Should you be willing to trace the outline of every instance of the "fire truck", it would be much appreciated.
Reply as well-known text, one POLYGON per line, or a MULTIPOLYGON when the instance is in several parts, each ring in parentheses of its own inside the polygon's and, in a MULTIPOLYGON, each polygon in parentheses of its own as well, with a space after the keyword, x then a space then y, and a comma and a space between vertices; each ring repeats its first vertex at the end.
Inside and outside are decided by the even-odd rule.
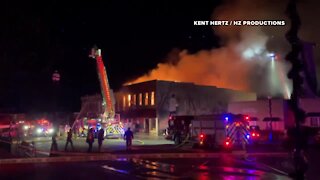
POLYGON ((98 78, 99 78, 102 97, 103 113, 98 116, 100 117, 93 118, 88 121, 81 120, 79 117, 86 112, 82 109, 81 109, 75 122, 71 128, 77 127, 83 131, 85 130, 88 131, 88 129, 93 128, 96 133, 102 127, 105 131, 105 136, 109 138, 121 138, 124 133, 123 125, 120 121, 120 115, 115 113, 113 95, 110 88, 107 74, 105 66, 102 58, 101 49, 94 47, 91 51, 90 58, 93 58, 96 62, 98 78))
POLYGON ((170 139, 175 141, 175 144, 179 144, 184 141, 188 141, 193 143, 195 147, 223 148, 228 150, 240 148, 244 148, 244 146, 250 143, 251 134, 250 133, 249 121, 250 117, 245 115, 239 114, 215 114, 213 115, 184 116, 170 116, 168 122, 168 128, 165 133, 166 138, 170 139))
POLYGON ((23 132, 24 136, 35 136, 39 137, 44 136, 51 136, 54 132, 53 123, 46 119, 36 119, 38 120, 26 121, 23 124, 23 132))

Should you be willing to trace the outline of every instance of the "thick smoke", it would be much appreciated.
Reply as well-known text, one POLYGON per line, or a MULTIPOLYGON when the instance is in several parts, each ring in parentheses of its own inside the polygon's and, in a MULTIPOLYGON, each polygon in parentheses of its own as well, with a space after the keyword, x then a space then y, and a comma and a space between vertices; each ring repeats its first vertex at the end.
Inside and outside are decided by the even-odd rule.
MULTIPOLYGON (((290 88, 286 74, 288 68, 283 58, 286 53, 287 45, 285 39, 285 33, 287 30, 287 26, 267 27, 229 26, 214 26, 212 30, 222 38, 222 47, 217 49, 207 50, 200 51, 194 54, 190 54, 186 51, 179 52, 179 60, 174 60, 175 63, 161 63, 147 74, 129 83, 136 83, 148 80, 155 80, 153 79, 175 81, 192 82, 203 85, 211 85, 223 88, 228 88, 240 90, 255 91, 260 95, 267 96, 286 95, 290 88), (271 58, 276 58, 273 63, 271 58), (276 57, 272 52, 276 52, 276 57)), ((252 0, 235 0, 228 1, 214 11, 212 19, 215 20, 285 20, 284 12, 286 3, 280 3, 277 1, 256 1, 253 5, 252 0)), ((167 62, 173 62, 169 58, 167 62)))
POLYGON ((243 54, 243 60, 252 60, 251 68, 249 71, 250 77, 248 77, 249 89, 256 92, 262 96, 282 96, 288 98, 291 90, 291 83, 286 76, 289 66, 287 62, 285 62, 284 57, 289 49, 289 44, 286 42, 285 35, 289 27, 288 21, 284 13, 287 3, 286 1, 268 0, 253 1, 249 0, 228 0, 214 11, 212 18, 216 20, 284 20, 287 22, 286 26, 262 26, 258 27, 236 26, 216 26, 212 29, 222 38, 224 44, 236 43, 239 48, 238 52, 243 54), (270 56, 271 52, 275 53, 274 62, 270 61, 271 57, 270 56))
POLYGON ((190 54, 186 51, 180 52, 179 57, 179 62, 175 65, 168 63, 162 63, 158 64, 157 68, 153 70, 146 75, 139 78, 132 83, 142 82, 143 81, 156 79, 161 80, 177 81, 186 82, 193 82, 197 84, 207 85, 211 85, 228 88, 235 89, 247 89, 248 85, 247 78, 249 70, 250 62, 241 61, 237 60, 242 57, 235 51, 237 50, 231 47, 232 46, 228 46, 219 49, 215 49, 210 51, 201 51, 195 54, 190 54))

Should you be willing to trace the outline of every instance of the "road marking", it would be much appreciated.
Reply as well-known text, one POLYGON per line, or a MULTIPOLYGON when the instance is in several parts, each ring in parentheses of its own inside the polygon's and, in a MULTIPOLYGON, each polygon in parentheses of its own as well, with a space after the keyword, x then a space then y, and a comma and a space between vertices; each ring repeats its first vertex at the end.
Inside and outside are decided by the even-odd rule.
POLYGON ((284 175, 289 176, 289 174, 276 168, 270 166, 264 163, 258 162, 256 162, 262 165, 275 171, 279 173, 284 175))
POLYGON ((112 171, 125 174, 129 174, 129 172, 124 170, 116 169, 110 166, 106 165, 105 165, 103 166, 102 167, 102 168, 112 171))
POLYGON ((256 163, 266 167, 273 170, 278 173, 286 176, 289 176, 289 174, 285 172, 273 167, 261 162, 256 161, 256 159, 252 160, 250 160, 249 161, 248 156, 244 158, 245 161, 252 162, 254 161, 256 163))

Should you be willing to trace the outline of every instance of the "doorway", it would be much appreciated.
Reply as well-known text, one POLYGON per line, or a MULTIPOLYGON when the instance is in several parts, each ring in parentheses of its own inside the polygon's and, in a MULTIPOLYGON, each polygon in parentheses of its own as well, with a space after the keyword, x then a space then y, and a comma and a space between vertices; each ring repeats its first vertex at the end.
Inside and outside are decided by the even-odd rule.
POLYGON ((149 119, 145 119, 145 125, 144 130, 145 128, 145 133, 149 133, 149 128, 150 130, 149 126, 150 127, 149 123, 149 119))

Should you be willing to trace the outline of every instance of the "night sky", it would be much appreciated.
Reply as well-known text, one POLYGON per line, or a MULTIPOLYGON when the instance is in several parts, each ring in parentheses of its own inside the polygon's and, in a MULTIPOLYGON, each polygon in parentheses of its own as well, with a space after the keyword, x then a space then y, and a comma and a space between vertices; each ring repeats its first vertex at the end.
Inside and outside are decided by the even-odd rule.
POLYGON ((0 112, 10 111, 15 112, 31 112, 52 111, 54 101, 58 98, 59 111, 80 111, 80 97, 87 94, 100 93, 99 84, 94 60, 87 58, 91 48, 95 43, 101 49, 109 77, 111 88, 116 90, 125 82, 146 73, 164 59, 172 49, 188 49, 191 53, 203 49, 211 49, 219 46, 219 40, 214 34, 211 27, 193 27, 193 20, 210 20, 213 10, 222 2, 213 0, 200 3, 191 3, 184 1, 161 0, 157 1, 130 1, 108 0, 67 3, 63 1, 43 1, 39 4, 31 1, 8 1, 3 1, 0 10, 1 27, 0 32, 1 37, 0 50, 0 112), (53 85, 51 77, 55 69, 61 73, 61 80, 58 86, 53 85))

